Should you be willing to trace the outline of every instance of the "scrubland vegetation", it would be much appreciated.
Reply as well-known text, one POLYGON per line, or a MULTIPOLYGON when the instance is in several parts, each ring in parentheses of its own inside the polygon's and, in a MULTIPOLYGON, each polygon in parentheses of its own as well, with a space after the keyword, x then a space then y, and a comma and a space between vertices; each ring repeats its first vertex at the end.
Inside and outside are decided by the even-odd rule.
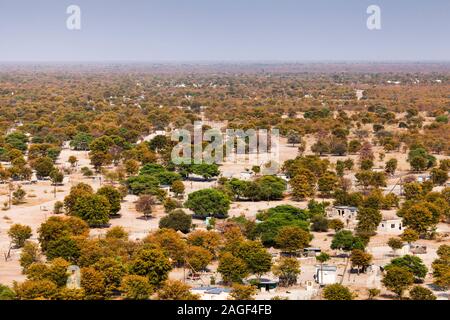
POLYGON ((450 169, 450 66, 420 65, 330 65, 327 69, 320 65, 298 65, 191 68, 127 66, 87 68, 63 67, 6 67, 0 74, 0 197, 3 215, 0 222, 0 299, 102 300, 107 299, 162 299, 189 300, 203 297, 192 288, 209 285, 230 289, 229 299, 263 299, 292 298, 285 291, 303 292, 313 276, 315 266, 333 265, 338 268, 336 283, 319 286, 310 299, 346 300, 357 299, 398 299, 433 300, 448 293, 450 282, 450 187, 448 173, 450 169), (276 172, 268 172, 268 163, 175 164, 170 155, 177 142, 171 140, 171 132, 178 129, 194 131, 194 121, 202 121, 202 129, 263 129, 280 131, 280 157, 276 172), (355 219, 343 219, 333 213, 336 206, 357 208, 355 219), (255 289, 268 277, 279 286, 271 294, 255 289), (72 275, 67 271, 70 266, 79 267, 80 283, 69 285, 72 275), (304 258, 304 248, 319 248, 322 254, 304 258), (393 221, 401 222, 401 230, 385 230, 393 221), (427 253, 415 254, 414 246, 426 246, 427 253))

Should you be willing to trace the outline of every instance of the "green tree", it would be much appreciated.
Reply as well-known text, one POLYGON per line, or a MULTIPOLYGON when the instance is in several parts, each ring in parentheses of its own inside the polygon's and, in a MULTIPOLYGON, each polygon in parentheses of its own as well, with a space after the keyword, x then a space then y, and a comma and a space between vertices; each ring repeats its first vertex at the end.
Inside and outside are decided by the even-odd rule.
POLYGON ((48 243, 45 253, 47 257, 47 259, 51 260, 57 258, 62 258, 68 261, 75 262, 78 258, 80 254, 80 249, 76 241, 68 237, 61 237, 48 243))
POLYGON ((155 197, 151 195, 144 194, 139 197, 135 205, 136 211, 141 212, 147 220, 152 215, 153 207, 156 203, 155 197))
POLYGON ((93 138, 91 135, 84 132, 78 132, 70 142, 70 146, 76 150, 80 150, 84 151, 89 150, 89 146, 93 140, 93 138))
POLYGON ((444 170, 437 168, 435 168, 431 170, 431 180, 432 180, 434 185, 444 185, 448 179, 448 172, 444 170))
POLYGON ((230 201, 228 197, 223 192, 213 189, 203 189, 189 194, 187 202, 186 201, 185 206, 195 212, 196 215, 204 217, 208 217, 210 216, 218 218, 226 218, 228 215, 228 211, 230 207, 230 201))
POLYGON ((68 278, 67 268, 71 264, 62 258, 55 258, 50 264, 38 263, 34 263, 30 265, 26 272, 27 278, 29 280, 49 280, 56 284, 60 288, 65 286, 68 278))
POLYGON ((292 188, 292 195, 295 200, 303 200, 309 197, 313 197, 315 193, 316 178, 312 172, 305 169, 300 171, 300 173, 296 174, 289 182, 292 188))
POLYGON ((385 165, 385 172, 390 175, 394 175, 397 168, 398 162, 398 160, 394 158, 389 160, 388 160, 385 165))
POLYGON ((111 207, 109 202, 107 198, 103 196, 93 194, 95 195, 83 195, 77 198, 74 205, 73 209, 70 214, 80 218, 88 223, 92 227, 101 226, 106 225, 109 221, 109 215, 111 211, 111 207))
POLYGON ((433 208, 431 204, 427 203, 417 203, 406 209, 403 213, 403 224, 408 227, 423 235, 433 229, 439 221, 440 217, 440 211, 433 208))
POLYGON ((23 247, 26 241, 27 240, 32 236, 32 232, 31 227, 19 224, 13 224, 8 231, 8 235, 11 239, 12 244, 17 248, 19 248, 23 247))
POLYGON ((25 152, 27 149, 28 138, 25 133, 17 131, 12 133, 11 133, 5 137, 5 142, 12 146, 15 149, 25 152))
POLYGON ((248 276, 249 272, 247 265, 242 259, 235 256, 231 252, 226 252, 220 256, 218 268, 217 270, 222 276, 223 281, 228 284, 233 283, 242 283, 243 279, 248 276))
POLYGON ((56 214, 61 214, 63 210, 64 206, 64 203, 60 201, 56 201, 54 205, 54 208, 53 213, 56 214))
POLYGON ((35 243, 30 241, 26 241, 21 251, 19 262, 20 262, 20 265, 23 269, 23 273, 26 273, 27 270, 30 265, 36 262, 40 262, 40 252, 38 244, 35 243))
POLYGON ((203 163, 201 164, 196 164, 192 165, 192 173, 201 176, 205 179, 210 179, 212 178, 220 175, 220 171, 218 165, 216 164, 209 164, 203 163))
POLYGON ((290 132, 288 135, 288 142, 290 145, 291 143, 294 148, 295 144, 299 144, 301 141, 301 136, 296 132, 290 132))
POLYGON ((334 250, 338 249, 346 251, 349 251, 355 249, 362 249, 361 246, 360 240, 356 237, 354 237, 351 231, 347 230, 341 230, 335 234, 332 240, 331 247, 331 249, 335 249, 334 250))
POLYGON ((236 256, 242 259, 246 264, 247 268, 250 272, 259 276, 271 270, 272 262, 272 256, 264 247, 261 242, 248 240, 239 244, 236 251, 236 256))
POLYGON ((296 284, 298 275, 301 273, 299 261, 295 258, 282 258, 273 266, 272 270, 275 276, 279 277, 279 285, 284 287, 288 287, 296 284))
POLYGON ((129 235, 122 226, 116 226, 111 228, 107 231, 107 232, 105 236, 107 239, 111 239, 128 240, 129 235))
POLYGON ((358 222, 356 229, 357 234, 362 235, 374 235, 382 219, 382 214, 381 216, 380 210, 372 208, 364 207, 359 207, 357 216, 358 222))
POLYGON ((407 230, 406 228, 400 237, 402 238, 400 239, 410 244, 413 242, 417 241, 419 239, 419 235, 418 232, 412 229, 408 228, 407 230))
POLYGON ((50 173, 49 175, 52 183, 55 187, 56 186, 62 183, 64 179, 64 173, 57 169, 53 169, 50 173))
POLYGON ((123 276, 120 289, 124 295, 125 299, 132 300, 148 300, 153 290, 153 287, 151 286, 147 277, 140 276, 134 275, 128 275, 124 277, 123 276))
POLYGON ((49 280, 27 280, 21 283, 14 283, 13 289, 16 293, 18 299, 23 300, 34 300, 41 299, 50 300, 54 298, 57 293, 57 288, 56 284, 49 280))
POLYGON ((446 289, 450 287, 450 245, 442 245, 437 249, 438 259, 434 260, 432 264, 433 272, 434 283, 440 287, 446 289))
POLYGON ((415 300, 434 300, 438 299, 436 297, 431 290, 428 289, 418 285, 416 286, 415 286, 409 291, 410 299, 415 300))
POLYGON ((369 171, 370 170, 373 168, 374 164, 373 160, 367 159, 363 160, 362 160, 360 164, 360 169, 364 171, 367 170, 369 171))
POLYGON ((360 271, 361 269, 364 273, 366 269, 370 264, 372 260, 372 255, 363 251, 363 250, 358 249, 354 249, 351 254, 351 258, 350 258, 352 265, 352 267, 356 267, 357 269, 358 275, 360 271))
POLYGON ((335 230, 335 232, 337 232, 341 230, 345 227, 344 222, 343 222, 339 219, 333 219, 328 222, 328 227, 331 229, 335 230))
POLYGON ((287 185, 286 181, 281 178, 274 176, 266 175, 256 179, 251 185, 250 191, 252 191, 249 197, 255 201, 260 201, 264 200, 265 201, 278 200, 282 199, 285 191, 286 191, 287 185))
POLYGON ((149 142, 149 146, 152 151, 157 151, 163 149, 168 145, 170 144, 170 141, 166 136, 162 135, 157 135, 149 142))
POLYGON ((72 155, 73 156, 69 156, 68 161, 71 165, 73 167, 75 167, 77 162, 78 162, 78 161, 77 157, 72 155))
POLYGON ((86 222, 76 217, 72 217, 66 218, 57 216, 49 217, 46 222, 42 223, 38 230, 39 238, 39 242, 43 251, 45 252, 49 243, 60 238, 74 236, 87 236, 89 231, 89 227, 86 222))
POLYGON ((280 229, 275 239, 276 245, 284 251, 292 254, 297 252, 302 249, 308 246, 311 239, 311 235, 306 231, 296 226, 285 226, 280 229))
POLYGON ((394 252, 394 253, 398 250, 403 248, 403 241, 401 239, 397 238, 390 238, 388 241, 388 245, 394 252))
POLYGON ((104 257, 99 259, 96 263, 92 265, 94 269, 102 273, 104 277, 104 284, 107 295, 111 295, 120 288, 121 280, 126 274, 126 269, 120 258, 116 257, 104 257))
POLYGON ((171 191, 177 196, 175 197, 179 197, 184 194, 185 190, 185 187, 182 181, 181 180, 177 180, 173 182, 171 186, 171 191))
POLYGON ((36 171, 36 176, 39 178, 44 178, 49 176, 50 174, 54 169, 54 163, 52 159, 48 157, 40 157, 33 161, 33 165, 32 166, 36 171))
POLYGON ((414 148, 416 149, 411 149, 408 155, 407 161, 409 162, 413 171, 418 171, 416 172, 422 171, 428 169, 432 167, 436 164, 436 158, 433 156, 428 154, 428 152, 423 148, 414 148))
POLYGON ((105 282, 105 277, 103 273, 98 271, 92 267, 81 268, 81 279, 80 283, 82 288, 84 289, 85 295, 85 300, 103 300, 107 297, 105 282))
POLYGON ((162 250, 156 249, 143 249, 138 252, 134 258, 130 263, 130 273, 133 274, 147 277, 152 285, 157 286, 159 285, 168 278, 168 274, 172 268, 170 261, 166 256, 162 250))
POLYGON ((383 285, 389 290, 397 294, 399 298, 402 298, 403 292, 409 288, 414 282, 414 274, 407 269, 397 266, 392 266, 391 268, 387 269, 385 274, 382 280, 383 285))
POLYGON ((327 218, 319 214, 315 214, 311 219, 311 230, 317 232, 326 232, 328 231, 329 221, 327 218))
POLYGON ((186 214, 182 209, 178 209, 173 211, 166 216, 160 219, 159 226, 161 228, 175 229, 174 230, 183 232, 184 234, 189 233, 190 229, 192 225, 192 219, 191 215, 186 214))
POLYGON ((135 195, 147 194, 158 195, 160 182, 157 177, 150 175, 137 175, 139 176, 134 176, 127 179, 126 183, 131 192, 135 195))
POLYGON ((186 253, 186 257, 185 261, 186 261, 188 267, 191 268, 192 272, 195 274, 205 269, 212 260, 213 257, 211 253, 207 250, 201 247, 195 246, 191 246, 187 248, 186 253))
POLYGON ((318 179, 318 187, 319 193, 320 191, 323 196, 330 196, 333 191, 337 188, 338 183, 338 179, 336 175, 332 172, 326 172, 325 174, 318 179))
POLYGON ((403 193, 406 199, 409 200, 417 200, 423 197, 423 189, 421 184, 416 182, 408 182, 410 183, 405 183, 403 186, 403 193))
POLYGON ((343 177, 345 173, 345 163, 343 161, 339 160, 336 163, 336 173, 338 177, 343 177))
POLYGON ((69 216, 71 214, 76 202, 80 196, 91 195, 94 193, 93 188, 89 185, 84 183, 80 183, 75 186, 71 188, 69 195, 64 198, 64 207, 66 211, 69 216))
POLYGON ((351 140, 349 143, 348 149, 349 153, 354 154, 358 152, 361 148, 361 142, 358 140, 351 140))
POLYGON ((163 203, 164 209, 166 213, 170 213, 174 210, 178 208, 182 208, 183 206, 182 202, 177 200, 173 198, 166 198, 163 203))
POLYGON ((117 189, 112 186, 103 186, 97 190, 97 195, 102 196, 103 196, 108 200, 110 207, 110 215, 114 215, 118 214, 121 208, 121 203, 122 197, 120 193, 117 189))

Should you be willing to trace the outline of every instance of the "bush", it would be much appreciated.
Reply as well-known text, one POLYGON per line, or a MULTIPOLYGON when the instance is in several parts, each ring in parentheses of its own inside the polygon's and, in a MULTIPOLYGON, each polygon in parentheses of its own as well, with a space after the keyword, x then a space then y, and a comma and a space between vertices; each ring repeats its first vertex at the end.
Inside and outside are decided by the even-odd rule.
POLYGON ((61 214, 64 206, 64 203, 60 201, 56 201, 54 205, 54 214, 61 214))
POLYGON ((173 211, 166 216, 162 218, 161 219, 159 223, 159 228, 162 228, 173 229, 176 231, 180 231, 184 233, 189 233, 192 223, 192 217, 184 212, 183 210, 179 209, 173 211))
POLYGON ((328 219, 323 216, 319 215, 316 215, 312 217, 311 220, 312 225, 311 226, 311 230, 317 232, 327 232, 328 230, 328 226, 329 222, 328 219))
POLYGON ((333 219, 328 222, 328 227, 331 229, 335 230, 335 232, 337 232, 341 230, 345 227, 344 222, 343 222, 339 219, 333 219))
POLYGON ((327 300, 353 300, 354 296, 348 288, 340 284, 333 284, 325 287, 323 291, 324 298, 327 300))
POLYGON ((8 236, 11 238, 12 242, 15 247, 20 248, 24 246, 26 240, 28 240, 32 235, 32 231, 31 227, 23 225, 17 224, 13 224, 10 228, 8 232, 8 236))
POLYGON ((30 241, 26 241, 24 246, 23 247, 20 255, 20 259, 19 261, 24 273, 26 273, 26 271, 30 265, 36 262, 39 262, 40 258, 40 253, 38 244, 35 243, 30 241))
POLYGON ((436 300, 436 297, 431 290, 428 289, 420 286, 414 286, 410 291, 409 293, 412 300, 436 300))
POLYGON ((168 198, 163 202, 164 208, 166 213, 169 213, 178 208, 182 208, 183 206, 182 202, 172 198, 168 198))
POLYGON ((81 169, 81 174, 82 172, 83 176, 88 177, 90 177, 94 175, 94 172, 90 169, 88 167, 84 167, 82 168, 81 169))
POLYGON ((15 300, 16 296, 16 295, 13 290, 8 287, 4 285, 0 284, 0 301, 11 300, 15 300))
POLYGON ((119 239, 128 240, 129 235, 122 226, 115 226, 107 231, 106 236, 107 239, 119 239))
POLYGON ((26 191, 19 187, 17 190, 12 193, 13 199, 13 204, 21 204, 23 201, 26 195, 26 191))

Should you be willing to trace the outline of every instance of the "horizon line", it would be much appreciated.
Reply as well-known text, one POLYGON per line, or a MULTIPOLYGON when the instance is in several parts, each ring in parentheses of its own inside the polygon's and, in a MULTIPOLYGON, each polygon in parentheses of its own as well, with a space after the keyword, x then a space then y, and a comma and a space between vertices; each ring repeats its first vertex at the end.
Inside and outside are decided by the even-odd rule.
POLYGON ((409 64, 420 63, 450 63, 450 59, 446 60, 438 59, 382 59, 378 60, 368 59, 347 59, 333 60, 325 59, 321 60, 309 59, 295 60, 271 59, 265 60, 261 59, 253 60, 230 60, 213 59, 209 60, 19 60, 15 61, 11 60, 1 61, 0 59, 0 64, 94 64, 92 63, 101 64, 262 64, 284 64, 288 63, 291 64, 320 63, 324 64, 341 63, 405 63, 409 64))

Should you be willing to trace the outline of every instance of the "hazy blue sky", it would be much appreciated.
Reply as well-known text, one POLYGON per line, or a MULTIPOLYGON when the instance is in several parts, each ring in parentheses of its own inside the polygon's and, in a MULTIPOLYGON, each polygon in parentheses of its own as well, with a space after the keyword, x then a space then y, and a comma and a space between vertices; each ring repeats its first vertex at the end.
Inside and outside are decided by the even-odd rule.
POLYGON ((450 0, 238 0, 6 0, 0 0, 0 61, 122 61, 269 60, 450 60, 450 0), (70 32, 66 27, 66 8, 72 4, 80 5, 82 12, 82 30, 70 32), (380 5, 382 12, 382 31, 369 31, 366 26, 367 15, 366 10, 370 4, 380 5))

